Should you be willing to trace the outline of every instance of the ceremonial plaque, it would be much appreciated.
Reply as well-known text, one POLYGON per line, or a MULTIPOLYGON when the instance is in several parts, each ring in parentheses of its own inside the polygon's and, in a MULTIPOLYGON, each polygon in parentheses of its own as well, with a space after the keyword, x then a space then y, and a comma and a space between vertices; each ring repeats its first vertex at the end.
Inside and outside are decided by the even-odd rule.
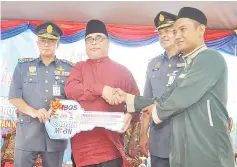
POLYGON ((96 127, 102 127, 109 130, 114 131, 120 131, 122 128, 124 124, 124 113, 120 112, 106 112, 90 111, 86 111, 82 113, 81 120, 81 126, 80 124, 81 131, 86 131, 91 130, 96 127))
POLYGON ((75 135, 76 133, 80 133, 82 131, 89 131, 95 128, 95 127, 99 127, 107 129, 113 131, 120 131, 124 125, 124 113, 120 112, 112 112, 90 111, 84 111, 84 110, 79 103, 73 100, 63 100, 56 99, 56 100, 51 102, 49 111, 50 115, 51 115, 50 120, 45 123, 46 129, 48 134, 51 139, 60 139, 64 140, 69 139, 75 135))
POLYGON ((49 111, 50 115, 50 120, 45 123, 47 133, 51 139, 68 139, 72 137, 77 133, 80 128, 81 116, 83 110, 78 102, 71 100, 63 100, 55 99, 57 100, 51 102, 49 111))

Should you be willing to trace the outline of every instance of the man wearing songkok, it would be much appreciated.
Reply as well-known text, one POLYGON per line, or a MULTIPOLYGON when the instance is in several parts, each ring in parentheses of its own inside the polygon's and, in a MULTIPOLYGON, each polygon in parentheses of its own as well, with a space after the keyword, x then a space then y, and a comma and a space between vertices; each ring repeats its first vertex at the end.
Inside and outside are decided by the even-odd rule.
MULTIPOLYGON (((86 53, 89 58, 88 60, 79 62, 73 67, 65 86, 65 91, 68 98, 78 101, 86 111, 115 112, 125 112, 126 108, 125 103, 119 105, 117 98, 114 93, 113 88, 118 87, 134 95, 139 95, 139 91, 133 76, 127 68, 113 61, 108 57, 109 45, 108 33, 104 23, 98 20, 92 20, 87 23, 85 37, 86 53)), ((124 134, 97 127, 91 131, 81 132, 76 135, 72 138, 72 153, 77 167, 85 166, 92 167, 127 167, 131 166, 125 157, 123 144, 124 134)), ((132 119, 132 113, 125 113, 125 124, 121 132, 125 132, 128 128, 132 119)))
POLYGON ((184 53, 183 57, 186 64, 184 68, 181 72, 174 74, 175 80, 171 86, 166 90, 162 97, 153 99, 149 99, 124 93, 122 90, 118 89, 117 92, 121 97, 120 101, 126 101, 129 112, 135 112, 147 106, 143 111, 148 114, 155 123, 158 124, 171 117, 172 128, 171 133, 170 155, 170 167, 235 167, 233 150, 231 144, 228 127, 228 121, 229 117, 226 109, 227 101, 227 75, 228 69, 225 61, 221 54, 213 50, 207 49, 204 42, 204 35, 207 23, 207 19, 204 13, 197 9, 188 7, 184 7, 179 12, 178 17, 175 23, 174 28, 175 41, 179 49, 184 53))

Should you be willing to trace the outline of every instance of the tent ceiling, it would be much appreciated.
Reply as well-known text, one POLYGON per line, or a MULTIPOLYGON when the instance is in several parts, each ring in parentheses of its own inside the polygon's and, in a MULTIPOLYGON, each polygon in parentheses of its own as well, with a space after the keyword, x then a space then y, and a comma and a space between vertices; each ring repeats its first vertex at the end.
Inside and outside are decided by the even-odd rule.
POLYGON ((70 1, 72 2, 61 1, 55 2, 57 1, 43 1, 39 2, 35 1, 17 1, 13 2, 9 1, 2 1, 2 10, 1 14, 3 20, 11 20, 15 19, 26 20, 44 20, 67 21, 87 22, 91 19, 100 19, 106 23, 117 24, 146 25, 153 25, 153 20, 156 15, 159 11, 163 10, 177 14, 180 8, 184 6, 188 6, 195 7, 203 11, 207 15, 208 19, 208 28, 211 29, 231 29, 229 30, 237 29, 237 2, 232 1, 228 2, 216 1, 210 1, 206 2, 202 1, 197 2, 193 1, 164 1, 151 1, 147 2, 141 1, 132 1, 128 2, 124 1, 105 1, 101 2, 97 1, 70 1))

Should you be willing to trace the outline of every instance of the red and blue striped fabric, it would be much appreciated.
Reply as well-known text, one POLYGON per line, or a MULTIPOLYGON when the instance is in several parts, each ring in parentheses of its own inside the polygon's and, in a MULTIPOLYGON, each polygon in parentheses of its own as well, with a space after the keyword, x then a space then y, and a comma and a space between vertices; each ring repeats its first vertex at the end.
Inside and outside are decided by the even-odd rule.
MULTIPOLYGON (((123 25, 107 24, 106 26, 108 31, 110 40, 116 44, 128 47, 140 47, 154 43, 158 41, 158 34, 155 30, 154 26, 145 26, 123 25)), ((211 48, 223 51, 229 54, 234 55, 235 49, 236 44, 237 46, 237 36, 235 30, 207 30, 205 34, 205 41, 207 46, 211 48)), ((44 21, 38 21, 16 20, 1 20, 1 40, 5 40, 9 38, 13 37, 29 29, 35 34, 34 28, 38 25, 44 21)), ((76 42, 85 38, 85 31, 86 23, 72 22, 54 21, 61 27, 64 32, 64 36, 60 39, 62 43, 66 44, 67 43, 71 43, 76 42)))

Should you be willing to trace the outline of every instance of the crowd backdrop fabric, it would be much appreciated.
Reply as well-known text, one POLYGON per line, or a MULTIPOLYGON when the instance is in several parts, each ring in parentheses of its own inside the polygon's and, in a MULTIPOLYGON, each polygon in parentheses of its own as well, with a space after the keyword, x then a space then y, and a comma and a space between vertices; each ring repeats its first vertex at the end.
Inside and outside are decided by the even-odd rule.
MULTIPOLYGON (((5 134, 12 128, 16 128, 17 119, 14 106, 8 103, 8 96, 9 88, 13 72, 19 58, 37 58, 39 54, 36 43, 37 36, 36 38, 34 27, 43 21, 7 20, 1 20, 1 49, 0 64, 1 68, 0 77, 0 87, 0 124, 1 134, 5 134)), ((120 25, 116 25, 108 24, 107 27, 111 43, 109 53, 110 58, 126 66, 133 74, 141 92, 143 92, 146 67, 149 60, 163 53, 164 51, 161 47, 158 40, 158 35, 153 26, 142 26, 120 25)), ((222 53, 226 59, 229 71, 229 99, 227 107, 230 115, 236 123, 237 117, 235 111, 237 107, 237 79, 236 75, 237 67, 236 47, 237 43, 237 37, 236 30, 231 31, 221 30, 208 30, 205 35, 205 40, 206 44, 209 48, 214 49, 222 53)), ((61 44, 57 51, 56 56, 60 58, 75 62, 86 60, 84 34, 85 36, 85 23, 70 22, 55 22, 64 30, 64 36, 60 39, 61 44)), ((64 163, 71 162, 71 150, 69 144, 64 157, 64 163)), ((235 127, 231 134, 231 135, 235 148, 237 148, 236 135, 235 127)), ((3 139, 1 139, 0 146, 1 147, 3 143, 3 139)))

